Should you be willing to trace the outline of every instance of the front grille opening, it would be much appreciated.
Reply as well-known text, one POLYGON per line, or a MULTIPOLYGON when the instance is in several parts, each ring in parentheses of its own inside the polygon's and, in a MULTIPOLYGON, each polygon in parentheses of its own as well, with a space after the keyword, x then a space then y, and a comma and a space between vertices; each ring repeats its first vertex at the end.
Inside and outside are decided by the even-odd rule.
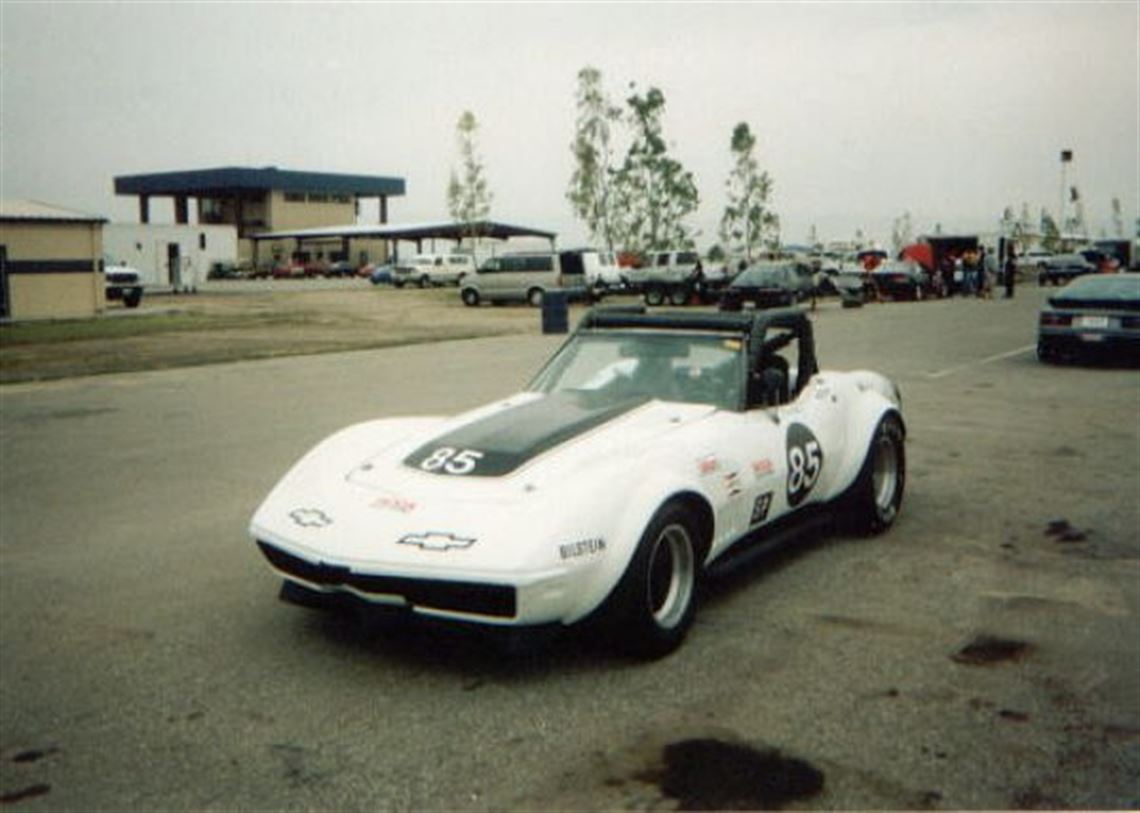
POLYGON ((359 574, 353 572, 347 567, 306 561, 258 539, 257 544, 270 563, 279 571, 313 584, 330 587, 351 587, 365 594, 402 596, 412 606, 503 618, 514 618, 517 611, 517 594, 513 586, 456 581, 359 574))

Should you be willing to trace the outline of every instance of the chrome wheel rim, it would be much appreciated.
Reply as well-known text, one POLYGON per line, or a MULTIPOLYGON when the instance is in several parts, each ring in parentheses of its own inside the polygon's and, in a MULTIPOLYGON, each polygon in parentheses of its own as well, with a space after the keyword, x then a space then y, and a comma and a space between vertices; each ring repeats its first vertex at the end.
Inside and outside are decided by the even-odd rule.
POLYGON ((694 587, 695 561, 692 543, 688 532, 682 525, 669 525, 655 540, 648 564, 647 593, 647 603, 654 622, 663 629, 670 629, 678 625, 684 617, 691 601, 694 587))
POLYGON ((888 519, 894 515, 899 471, 898 457, 894 441, 888 435, 877 439, 872 474, 872 487, 877 511, 882 518, 888 519))

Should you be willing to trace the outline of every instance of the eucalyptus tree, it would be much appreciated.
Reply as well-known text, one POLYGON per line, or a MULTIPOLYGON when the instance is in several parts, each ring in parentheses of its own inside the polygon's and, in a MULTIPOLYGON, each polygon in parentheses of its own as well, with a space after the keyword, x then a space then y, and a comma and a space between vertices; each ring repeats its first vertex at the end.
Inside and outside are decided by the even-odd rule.
POLYGON ((772 248, 778 243, 779 217, 767 206, 773 183, 769 175, 761 170, 755 154, 756 139, 746 122, 736 124, 732 134, 730 144, 734 164, 725 183, 727 201, 720 225, 720 240, 732 251, 742 254, 747 262, 752 262, 753 249, 766 243, 772 248))
POLYGON ((616 181, 615 128, 622 121, 622 108, 611 101, 602 87, 602 74, 598 69, 587 66, 578 72, 576 135, 570 147, 575 159, 575 168, 566 194, 576 216, 584 222, 593 240, 599 241, 611 250, 620 239, 619 194, 616 181))
POLYGON ((464 111, 457 122, 456 128, 461 168, 458 173, 452 169, 447 189, 448 208, 453 220, 462 225, 464 234, 473 238, 479 238, 479 223, 488 217, 493 196, 489 189, 484 167, 477 150, 476 139, 479 125, 472 111, 464 111))
POLYGON ((643 252, 675 248, 691 248, 694 242, 692 233, 684 219, 698 207, 699 196, 693 174, 669 154, 661 120, 666 98, 658 88, 650 87, 643 96, 634 92, 627 100, 632 139, 622 164, 615 174, 618 211, 627 249, 643 252))

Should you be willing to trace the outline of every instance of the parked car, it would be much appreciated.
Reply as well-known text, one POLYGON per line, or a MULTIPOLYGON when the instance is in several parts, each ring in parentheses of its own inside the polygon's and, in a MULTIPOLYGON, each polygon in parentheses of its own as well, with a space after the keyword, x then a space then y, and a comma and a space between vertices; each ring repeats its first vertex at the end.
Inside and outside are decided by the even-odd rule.
POLYGON ((558 253, 563 273, 582 274, 588 287, 597 294, 619 290, 624 287, 622 274, 614 252, 589 248, 564 250, 558 253))
POLYGON ((465 276, 460 284, 461 299, 468 306, 477 306, 483 302, 500 303, 527 303, 535 307, 541 306, 546 293, 555 290, 564 292, 569 299, 584 299, 590 296, 584 272, 574 269, 564 271, 558 254, 547 252, 520 252, 492 257, 477 269, 476 273, 465 276))
POLYGON ((918 263, 910 261, 888 261, 871 272, 871 280, 879 296, 894 299, 906 299, 918 301, 937 294, 938 290, 931 276, 918 263))
POLYGON ((379 265, 373 265, 367 266, 371 269, 368 276, 369 280, 373 285, 388 284, 393 284, 395 278, 394 271, 395 266, 391 263, 379 265))
POLYGON ((143 293, 143 287, 141 281, 141 276, 136 268, 122 264, 104 266, 105 286, 105 298, 109 301, 122 301, 125 307, 134 308, 140 304, 143 293))
POLYGON ((653 283, 666 289, 675 283, 683 283, 690 279, 700 260, 699 252, 690 250, 652 251, 640 267, 624 268, 624 276, 627 288, 635 292, 641 292, 647 284, 653 283))
POLYGON ((1043 286, 1047 284, 1061 285, 1071 281, 1080 276, 1097 272, 1097 266, 1080 253, 1055 254, 1047 258, 1039 265, 1038 278, 1039 285, 1043 286))
POLYGON ((1039 315, 1037 356, 1043 362, 1055 362, 1084 355, 1114 355, 1133 362, 1140 362, 1140 272, 1086 275, 1074 280, 1049 298, 1039 315))
POLYGON ((649 658, 663 656, 681 644, 693 622, 703 575, 741 555, 789 542, 806 529, 821 530, 839 522, 856 533, 878 533, 890 528, 900 511, 905 485, 905 431, 898 388, 880 373, 819 371, 810 320, 799 309, 742 313, 646 313, 644 308, 594 308, 524 391, 451 418, 388 418, 364 422, 336 433, 305 454, 271 491, 250 521, 250 535, 282 583, 281 598, 308 606, 382 604, 412 613, 499 628, 589 624, 630 654, 649 658))
POLYGON ((791 263, 766 263, 753 264, 737 275, 723 292, 722 307, 731 310, 737 309, 750 302, 757 308, 769 308, 793 305, 812 296, 812 280, 810 267, 791 263))
POLYGON ((302 263, 290 260, 288 261, 280 261, 274 265, 271 271, 271 276, 275 279, 302 278, 306 276, 306 268, 302 263))
POLYGON ((244 279, 252 276, 248 267, 238 263, 219 261, 215 261, 211 265, 207 273, 207 279, 212 280, 237 279, 244 279))
POLYGON ((357 266, 346 260, 339 260, 329 264, 327 271, 327 276, 332 277, 353 277, 357 275, 357 266))
POLYGON ((458 285, 463 278, 475 271, 474 256, 467 254, 420 254, 412 257, 408 260, 395 262, 393 271, 395 287, 402 287, 406 284, 416 285, 421 288, 433 286, 458 285))

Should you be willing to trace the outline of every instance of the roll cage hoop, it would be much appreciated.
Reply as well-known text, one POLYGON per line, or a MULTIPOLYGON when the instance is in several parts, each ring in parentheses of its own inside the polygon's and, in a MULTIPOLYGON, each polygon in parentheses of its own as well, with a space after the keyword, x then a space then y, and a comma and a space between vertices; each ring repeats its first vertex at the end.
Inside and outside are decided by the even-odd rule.
MULTIPOLYGON (((796 374, 796 394, 819 369, 815 353, 812 325, 805 312, 797 308, 766 309, 747 312, 688 313, 684 312, 648 313, 644 305, 595 307, 584 315, 575 330, 575 334, 592 329, 609 329, 682 330, 727 333, 743 338, 748 354, 749 376, 760 376, 769 365, 769 359, 794 340, 798 342, 798 360, 796 374)), ((747 406, 754 406, 749 395, 747 406)))

